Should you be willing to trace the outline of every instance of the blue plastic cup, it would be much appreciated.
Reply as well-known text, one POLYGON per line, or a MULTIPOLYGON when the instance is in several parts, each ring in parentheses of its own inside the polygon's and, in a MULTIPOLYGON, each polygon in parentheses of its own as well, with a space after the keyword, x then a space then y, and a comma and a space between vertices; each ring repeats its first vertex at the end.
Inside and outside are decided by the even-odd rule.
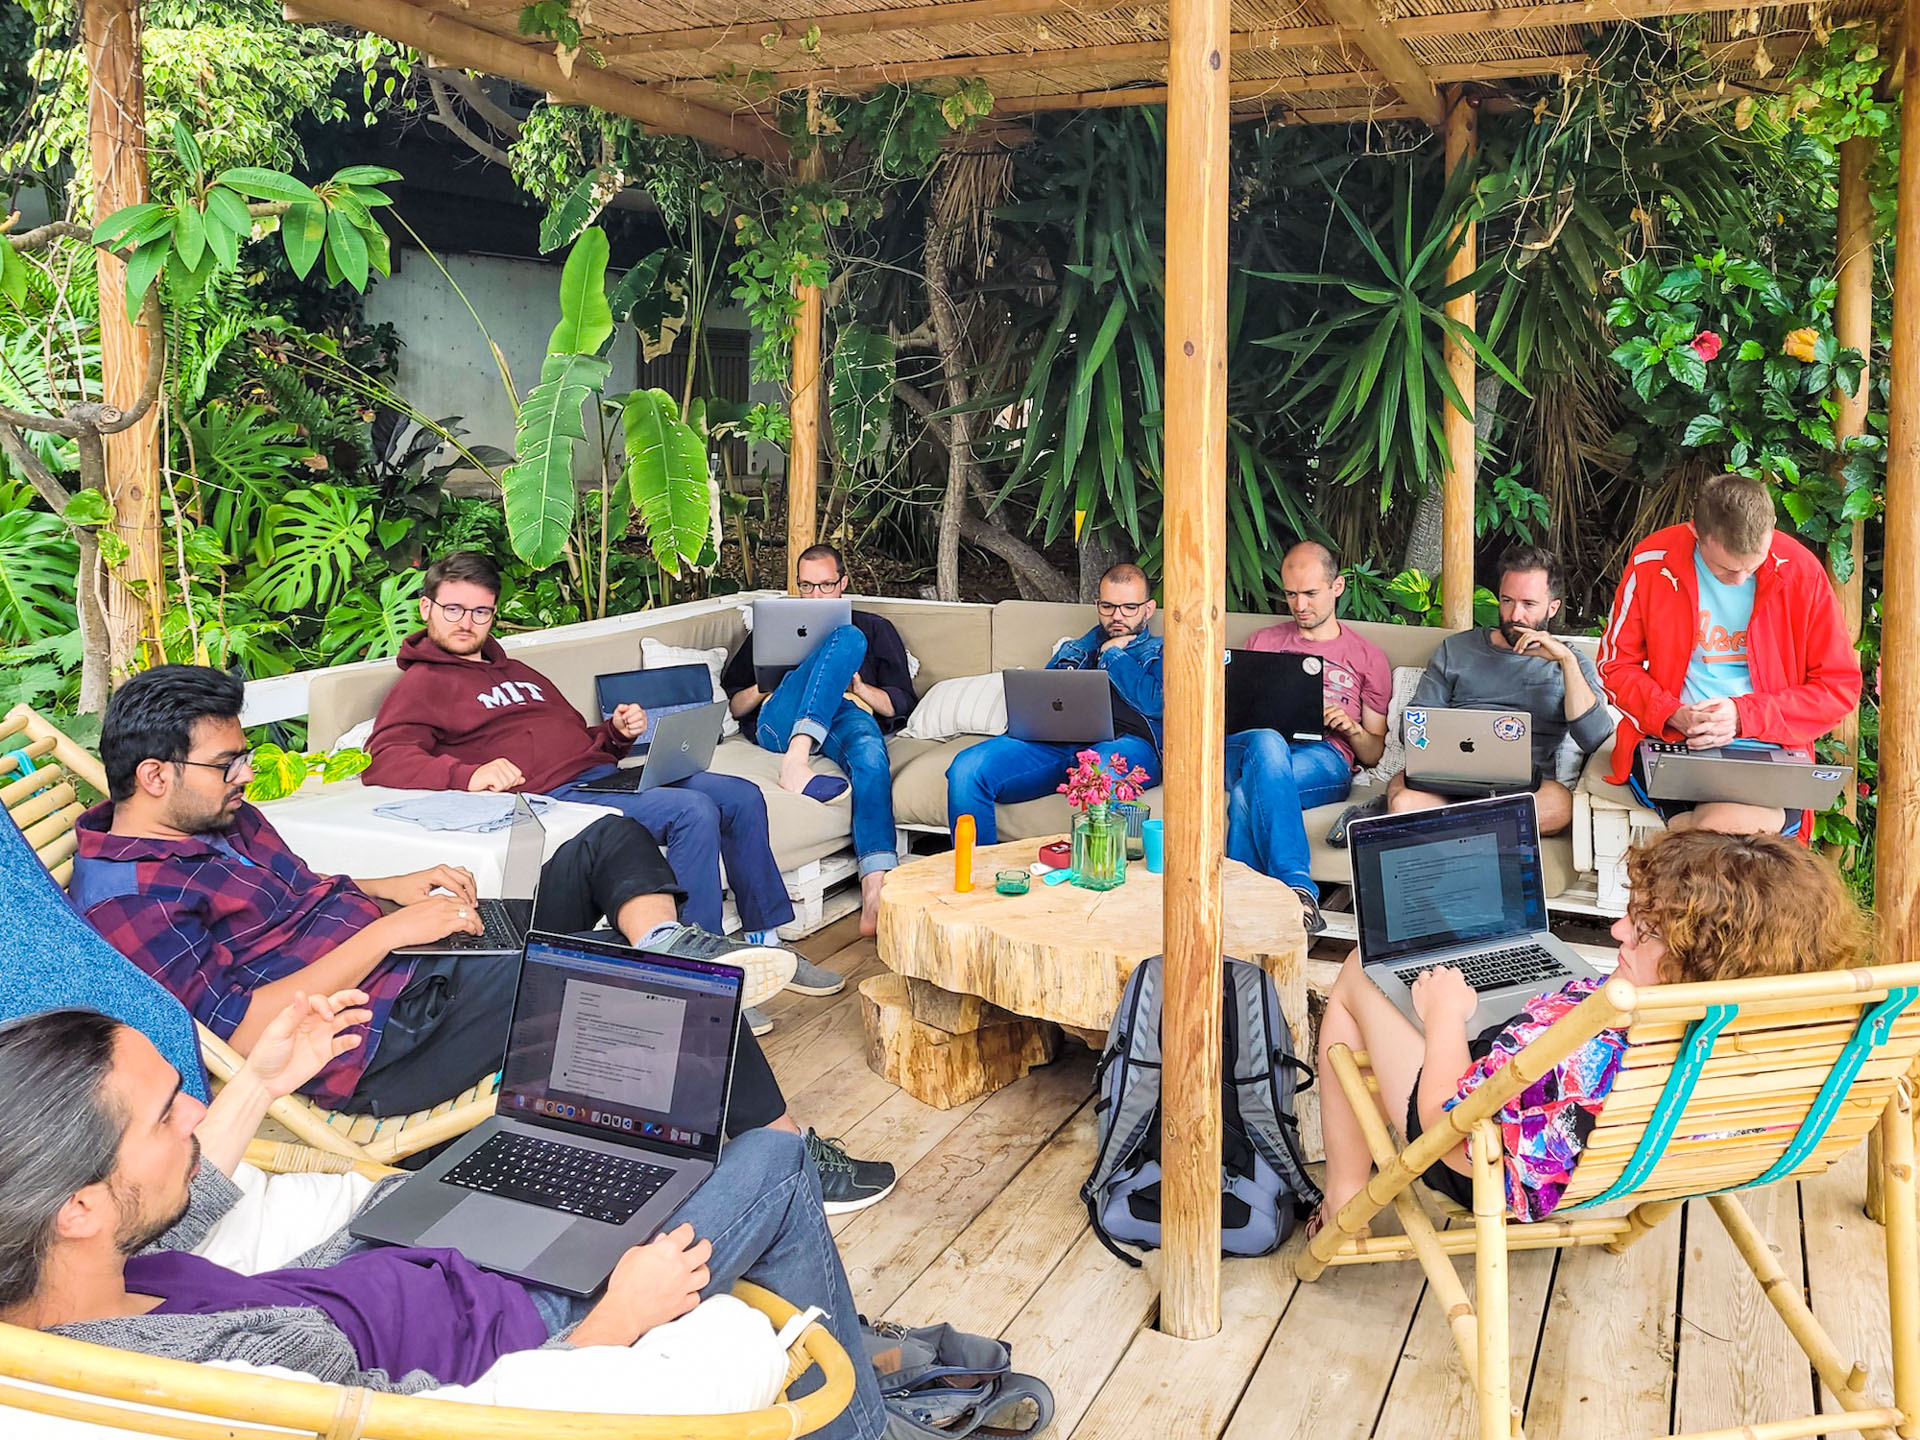
POLYGON ((1164 871, 1164 820, 1157 818, 1150 818, 1143 822, 1142 833, 1145 865, 1147 872, 1158 874, 1164 871))

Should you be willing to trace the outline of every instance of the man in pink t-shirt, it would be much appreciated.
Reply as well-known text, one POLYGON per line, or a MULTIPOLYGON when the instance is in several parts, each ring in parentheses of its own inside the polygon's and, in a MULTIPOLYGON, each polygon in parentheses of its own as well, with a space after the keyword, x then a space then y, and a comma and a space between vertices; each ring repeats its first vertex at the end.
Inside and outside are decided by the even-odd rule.
POLYGON ((1356 767, 1375 765, 1383 754, 1391 689, 1390 669, 1383 651, 1355 632, 1342 628, 1335 613, 1346 582, 1331 551, 1316 542, 1300 542, 1284 556, 1281 573, 1284 593, 1293 619, 1263 629, 1251 637, 1244 648, 1318 656, 1323 662, 1325 739, 1293 744, 1271 728, 1246 731, 1227 736, 1228 832, 1226 854, 1288 884, 1301 896, 1310 935, 1325 929, 1317 906, 1318 890, 1310 874, 1310 851, 1303 820, 1304 810, 1345 798, 1356 767))

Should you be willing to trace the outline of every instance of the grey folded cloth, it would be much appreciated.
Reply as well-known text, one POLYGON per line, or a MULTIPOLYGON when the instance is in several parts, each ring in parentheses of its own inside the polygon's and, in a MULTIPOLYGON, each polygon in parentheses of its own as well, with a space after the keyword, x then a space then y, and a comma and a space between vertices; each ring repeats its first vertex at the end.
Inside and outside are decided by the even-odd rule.
MULTIPOLYGON (((485 834, 508 828, 513 819, 515 795, 491 792, 432 792, 376 806, 373 814, 414 824, 431 831, 455 831, 485 834)), ((545 811, 553 802, 549 796, 531 795, 526 797, 536 815, 545 811)))

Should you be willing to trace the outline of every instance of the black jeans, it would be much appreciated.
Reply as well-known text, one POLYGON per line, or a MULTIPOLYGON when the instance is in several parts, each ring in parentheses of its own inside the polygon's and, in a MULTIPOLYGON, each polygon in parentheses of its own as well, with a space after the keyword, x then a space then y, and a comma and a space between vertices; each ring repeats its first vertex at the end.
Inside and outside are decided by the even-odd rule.
MULTIPOLYGON (((417 959, 412 980, 396 999, 369 1066, 342 1111, 386 1117, 403 1115, 434 1106, 465 1091, 499 1068, 506 1050, 520 968, 515 957, 447 955, 417 959)), ((685 897, 658 846, 641 826, 626 817, 609 815, 560 847, 543 866, 534 927, 551 932, 588 934, 601 917, 613 918, 628 901, 643 895, 671 894, 677 907, 685 897)), ((757 1040, 741 1026, 727 1126, 729 1137, 765 1125, 786 1112, 785 1102, 757 1040)))

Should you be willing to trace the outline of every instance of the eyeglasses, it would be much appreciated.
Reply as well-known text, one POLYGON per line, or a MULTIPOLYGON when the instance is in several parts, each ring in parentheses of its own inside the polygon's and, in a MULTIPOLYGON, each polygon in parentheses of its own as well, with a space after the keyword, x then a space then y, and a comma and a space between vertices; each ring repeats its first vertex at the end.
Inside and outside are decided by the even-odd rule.
POLYGON ((1664 943, 1664 938, 1659 932, 1647 927, 1644 922, 1629 913, 1626 918, 1633 932, 1633 942, 1637 945, 1645 945, 1649 943, 1664 943))
POLYGON ((493 606, 468 607, 464 605, 429 601, 429 605, 439 610, 446 619, 456 623, 470 616, 476 626, 486 627, 492 623, 497 613, 497 608, 493 606))
POLYGON ((1139 614, 1150 601, 1113 603, 1099 600, 1096 604, 1097 612, 1103 616, 1119 615, 1129 619, 1133 618, 1139 614))
POLYGON ((225 760, 205 761, 182 759, 171 763, 220 770, 226 783, 236 783, 243 775, 250 776, 254 773, 253 751, 248 749, 225 760))
POLYGON ((845 576, 828 581, 796 581, 796 588, 801 595, 812 595, 817 596, 828 595, 843 583, 845 576))

